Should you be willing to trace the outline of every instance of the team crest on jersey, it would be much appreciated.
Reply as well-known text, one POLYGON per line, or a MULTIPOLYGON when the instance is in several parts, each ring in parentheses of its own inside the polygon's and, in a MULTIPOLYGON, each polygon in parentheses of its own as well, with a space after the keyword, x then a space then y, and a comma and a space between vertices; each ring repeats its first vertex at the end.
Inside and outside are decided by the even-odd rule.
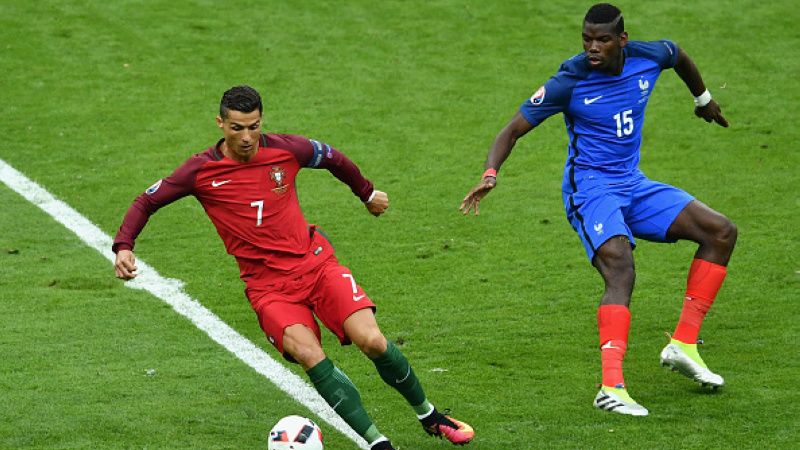
POLYGON ((603 234, 604 230, 603 229, 603 223, 595 222, 593 226, 594 229, 598 236, 604 235, 603 234))
POLYGON ((161 185, 163 180, 158 180, 158 181, 146 189, 145 193, 148 195, 152 195, 153 194, 159 189, 161 185))
POLYGON ((641 95, 644 96, 648 95, 650 85, 649 80, 644 79, 644 77, 640 77, 638 81, 639 87, 641 91, 641 95))
POLYGON ((283 168, 279 166, 272 166, 270 173, 270 178, 277 186, 271 190, 279 195, 283 194, 287 191, 288 187, 285 183, 285 173, 283 168))

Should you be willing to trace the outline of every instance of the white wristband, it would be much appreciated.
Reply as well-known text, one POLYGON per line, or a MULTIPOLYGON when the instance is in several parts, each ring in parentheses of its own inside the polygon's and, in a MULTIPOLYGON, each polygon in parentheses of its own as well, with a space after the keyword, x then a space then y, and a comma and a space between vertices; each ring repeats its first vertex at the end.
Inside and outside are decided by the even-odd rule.
POLYGON ((376 194, 376 192, 374 189, 373 191, 366 202, 363 203, 368 204, 372 202, 373 201, 376 194))
POLYGON ((706 89, 700 96, 694 97, 694 102, 696 107, 705 107, 712 99, 710 92, 706 89))

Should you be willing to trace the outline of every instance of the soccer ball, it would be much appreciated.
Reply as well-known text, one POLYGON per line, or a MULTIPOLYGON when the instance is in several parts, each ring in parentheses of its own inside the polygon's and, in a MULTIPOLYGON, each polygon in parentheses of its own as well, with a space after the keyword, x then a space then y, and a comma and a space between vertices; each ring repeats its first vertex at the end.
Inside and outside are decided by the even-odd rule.
POLYGON ((283 418, 277 422, 270 432, 268 440, 268 450, 323 450, 323 439, 321 429, 311 420, 307 418, 295 415, 291 415, 283 418))

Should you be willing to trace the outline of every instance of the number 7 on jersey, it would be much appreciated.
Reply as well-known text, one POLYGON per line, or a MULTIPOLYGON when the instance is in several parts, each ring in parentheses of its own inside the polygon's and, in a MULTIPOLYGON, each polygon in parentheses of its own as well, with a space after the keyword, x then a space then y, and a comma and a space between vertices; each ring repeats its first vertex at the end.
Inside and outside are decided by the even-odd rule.
POLYGON ((257 221, 256 225, 257 227, 261 226, 262 222, 263 210, 264 201, 262 200, 257 200, 259 201, 254 201, 250 203, 251 208, 252 207, 257 207, 257 221))

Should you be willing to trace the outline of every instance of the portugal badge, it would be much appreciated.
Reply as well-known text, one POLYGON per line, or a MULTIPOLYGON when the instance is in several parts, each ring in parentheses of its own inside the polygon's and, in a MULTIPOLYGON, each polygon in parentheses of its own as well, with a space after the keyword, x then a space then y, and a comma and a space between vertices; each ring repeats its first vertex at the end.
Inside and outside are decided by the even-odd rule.
POLYGON ((280 195, 284 194, 287 190, 289 186, 285 184, 285 178, 284 169, 279 166, 272 166, 270 173, 270 179, 275 183, 276 187, 271 190, 277 194, 280 195))

